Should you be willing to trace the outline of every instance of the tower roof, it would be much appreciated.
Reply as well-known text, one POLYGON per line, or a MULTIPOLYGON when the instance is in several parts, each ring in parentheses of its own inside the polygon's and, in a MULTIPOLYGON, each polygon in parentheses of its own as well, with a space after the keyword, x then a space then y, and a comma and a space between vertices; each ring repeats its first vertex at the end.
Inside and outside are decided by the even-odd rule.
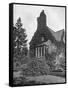
POLYGON ((45 14, 43 9, 42 12, 41 11, 40 16, 46 15, 45 14))
POLYGON ((46 15, 44 11, 45 10, 42 10, 39 17, 37 19, 37 23, 38 23, 37 27, 41 27, 39 28, 45 27, 47 23, 46 22, 46 15))

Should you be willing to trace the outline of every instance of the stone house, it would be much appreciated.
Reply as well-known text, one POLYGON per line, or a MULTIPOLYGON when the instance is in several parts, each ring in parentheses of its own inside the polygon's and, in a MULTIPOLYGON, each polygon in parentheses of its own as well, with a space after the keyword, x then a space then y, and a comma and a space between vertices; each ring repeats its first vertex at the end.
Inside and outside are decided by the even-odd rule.
POLYGON ((32 38, 30 42, 30 54, 33 58, 34 57, 38 58, 45 57, 46 50, 47 48, 49 53, 56 52, 57 49, 56 42, 59 43, 59 41, 62 45, 62 42, 65 43, 65 35, 64 37, 65 34, 64 29, 56 32, 51 29, 47 26, 47 20, 46 15, 44 11, 43 9, 42 12, 41 12, 39 17, 37 19, 37 28, 36 32, 35 32, 33 37, 32 38))

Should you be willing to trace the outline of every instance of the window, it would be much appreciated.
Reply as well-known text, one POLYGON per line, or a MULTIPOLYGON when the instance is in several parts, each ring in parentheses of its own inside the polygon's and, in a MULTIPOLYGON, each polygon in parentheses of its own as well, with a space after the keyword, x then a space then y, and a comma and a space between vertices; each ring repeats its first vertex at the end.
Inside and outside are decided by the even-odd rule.
POLYGON ((41 41, 44 41, 44 37, 43 38, 42 36, 41 41))

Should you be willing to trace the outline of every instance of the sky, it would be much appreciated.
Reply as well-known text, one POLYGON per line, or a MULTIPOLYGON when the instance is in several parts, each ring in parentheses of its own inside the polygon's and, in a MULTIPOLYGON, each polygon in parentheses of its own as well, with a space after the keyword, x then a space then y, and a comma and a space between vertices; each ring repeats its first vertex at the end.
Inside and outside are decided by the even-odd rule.
POLYGON ((50 7, 46 6, 39 6, 25 5, 20 5, 16 4, 15 6, 14 4, 13 15, 13 23, 15 24, 16 23, 18 18, 21 17, 21 20, 23 24, 23 28, 25 28, 27 36, 28 42, 27 43, 29 48, 29 43, 32 38, 32 37, 34 34, 34 33, 37 29, 37 17, 39 17, 42 10, 44 10, 45 13, 47 18, 47 26, 52 29, 52 30, 56 32, 57 31, 62 30, 60 29, 65 29, 65 8, 63 7, 56 7, 48 6, 50 7))

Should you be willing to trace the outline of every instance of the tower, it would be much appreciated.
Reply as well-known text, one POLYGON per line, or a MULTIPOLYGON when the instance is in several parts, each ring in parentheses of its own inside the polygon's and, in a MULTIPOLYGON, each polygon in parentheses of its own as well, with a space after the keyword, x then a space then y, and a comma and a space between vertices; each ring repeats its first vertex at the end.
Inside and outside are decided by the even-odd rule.
POLYGON ((41 11, 43 12, 41 12, 39 17, 37 19, 37 24, 38 28, 41 28, 46 26, 46 16, 44 12, 44 10, 41 11))

